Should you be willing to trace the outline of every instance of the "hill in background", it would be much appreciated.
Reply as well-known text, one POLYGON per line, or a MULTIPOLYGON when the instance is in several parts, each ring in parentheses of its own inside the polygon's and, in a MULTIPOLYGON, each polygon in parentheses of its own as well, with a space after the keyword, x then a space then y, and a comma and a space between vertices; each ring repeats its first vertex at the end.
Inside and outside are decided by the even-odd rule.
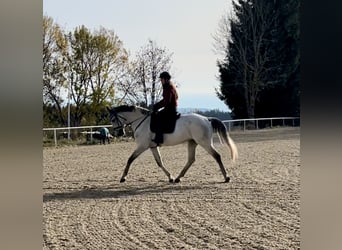
POLYGON ((195 113, 200 114, 207 117, 215 117, 221 120, 230 120, 232 119, 230 113, 228 112, 222 111, 218 109, 197 108, 196 108, 179 108, 178 111, 179 112, 183 114, 191 113, 195 113))

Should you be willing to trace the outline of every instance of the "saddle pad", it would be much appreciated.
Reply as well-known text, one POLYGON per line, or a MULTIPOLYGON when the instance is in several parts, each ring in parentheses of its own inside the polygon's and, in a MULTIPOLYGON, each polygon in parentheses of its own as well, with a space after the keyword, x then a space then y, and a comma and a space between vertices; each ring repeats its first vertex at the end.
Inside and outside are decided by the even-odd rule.
POLYGON ((176 122, 180 115, 178 112, 175 116, 164 117, 162 118, 157 115, 153 114, 151 116, 150 130, 154 133, 158 130, 158 126, 159 128, 161 133, 173 133, 175 129, 176 122))

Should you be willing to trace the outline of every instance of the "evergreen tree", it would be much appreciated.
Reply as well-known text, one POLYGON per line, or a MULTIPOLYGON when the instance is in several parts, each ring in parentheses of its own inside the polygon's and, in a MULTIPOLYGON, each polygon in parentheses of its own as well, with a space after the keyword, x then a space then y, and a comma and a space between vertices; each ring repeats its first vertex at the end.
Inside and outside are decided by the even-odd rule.
POLYGON ((258 117, 287 116, 300 116, 300 100, 299 77, 300 63, 299 40, 299 36, 300 32, 299 27, 299 9, 300 5, 299 0, 277 0, 277 9, 279 9, 279 18, 277 22, 277 27, 275 35, 277 41, 272 48, 278 56, 277 58, 278 72, 277 70, 278 83, 271 85, 260 93, 260 99, 256 107, 256 113, 258 117))
POLYGON ((234 15, 229 18, 229 33, 224 35, 229 36, 225 59, 218 63, 221 84, 217 94, 233 111, 234 118, 251 118, 263 116, 276 116, 293 114, 299 110, 299 53, 298 49, 299 25, 298 15, 299 7, 299 0, 288 1, 282 0, 269 1, 265 0, 239 0, 233 3, 234 15))

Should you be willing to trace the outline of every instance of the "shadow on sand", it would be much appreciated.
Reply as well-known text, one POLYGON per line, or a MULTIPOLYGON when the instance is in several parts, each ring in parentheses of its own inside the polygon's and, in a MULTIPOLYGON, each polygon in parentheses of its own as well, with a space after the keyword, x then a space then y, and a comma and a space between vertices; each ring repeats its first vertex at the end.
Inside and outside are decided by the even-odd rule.
POLYGON ((45 193, 43 196, 43 202, 48 202, 58 200, 86 199, 108 199, 125 198, 141 196, 141 197, 146 198, 147 195, 177 195, 181 194, 183 195, 187 192, 194 190, 217 188, 216 184, 220 183, 210 183, 202 184, 204 183, 188 184, 172 184, 165 182, 166 183, 150 184, 142 184, 142 186, 133 185, 131 186, 119 186, 97 187, 85 188, 77 190, 64 192, 52 193, 45 193))

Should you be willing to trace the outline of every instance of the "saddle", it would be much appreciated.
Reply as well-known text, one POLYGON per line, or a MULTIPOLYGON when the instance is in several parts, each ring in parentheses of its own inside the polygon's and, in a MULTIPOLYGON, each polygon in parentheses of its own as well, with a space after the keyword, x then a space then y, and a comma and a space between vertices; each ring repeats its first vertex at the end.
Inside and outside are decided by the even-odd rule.
POLYGON ((155 133, 159 131, 160 132, 164 134, 165 133, 173 133, 175 129, 176 122, 179 118, 181 114, 177 112, 173 115, 165 116, 159 116, 158 113, 152 113, 151 115, 151 119, 150 128, 151 132, 155 133))

